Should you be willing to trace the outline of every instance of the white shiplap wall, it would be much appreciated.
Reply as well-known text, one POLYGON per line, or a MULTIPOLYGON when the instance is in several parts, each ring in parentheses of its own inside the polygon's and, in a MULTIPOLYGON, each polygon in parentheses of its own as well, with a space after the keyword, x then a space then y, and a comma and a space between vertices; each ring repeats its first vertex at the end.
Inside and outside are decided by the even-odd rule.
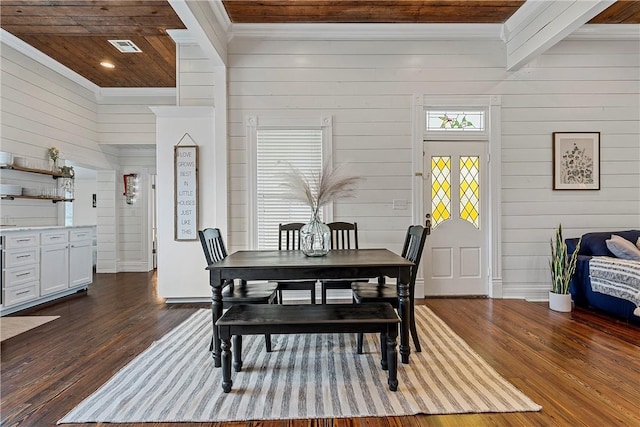
POLYGON ((577 237, 589 231, 609 231, 640 228, 640 41, 602 41, 568 40, 555 46, 501 85, 503 129, 502 133, 503 233, 503 277, 506 297, 547 298, 549 279, 548 265, 549 241, 555 227, 562 223, 565 237, 577 237), (552 136, 553 132, 601 132, 601 189, 597 191, 552 191, 552 136))
POLYGON ((104 160, 100 153, 96 135, 97 110, 94 96, 92 92, 50 70, 43 65, 26 57, 12 48, 3 44, 1 53, 2 63, 2 138, 3 150, 14 152, 33 160, 47 161, 46 148, 53 145, 59 148, 63 158, 72 158, 77 162, 95 164, 98 158, 104 160))
POLYGON ((110 237, 117 242, 115 265, 117 271, 147 271, 151 268, 148 263, 151 237, 150 225, 148 221, 149 213, 149 184, 150 174, 155 174, 155 156, 156 134, 155 116, 149 106, 175 105, 175 95, 171 93, 166 95, 160 93, 155 96, 152 92, 146 95, 127 96, 123 94, 101 97, 98 107, 98 137, 105 150, 117 155, 116 176, 113 183, 114 201, 114 213, 117 217, 117 226, 114 230, 115 235, 110 237), (123 174, 138 173, 140 194, 134 205, 127 205, 124 196, 123 174))
POLYGON ((96 177, 97 197, 97 225, 96 236, 98 251, 97 256, 96 273, 118 273, 119 243, 117 238, 118 234, 119 217, 116 214, 116 194, 114 190, 116 183, 116 172, 112 170, 97 171, 96 177))
POLYGON ((189 43, 179 43, 176 45, 177 57, 177 101, 179 106, 214 106, 215 79, 214 64, 213 60, 209 59, 197 44, 189 43))
MULTIPOLYGON (((148 107, 152 105, 175 105, 176 100, 174 91, 159 91, 159 95, 149 96, 138 91, 132 96, 121 93, 113 96, 109 90, 103 91, 97 98, 93 91, 75 83, 4 43, 1 47, 1 112, 2 150, 26 157, 33 163, 47 164, 47 148, 52 145, 59 147, 62 157, 84 167, 100 171, 96 179, 98 238, 99 248, 98 272, 114 272, 132 267, 119 266, 120 260, 146 261, 146 255, 137 251, 145 243, 131 243, 134 233, 129 233, 132 223, 142 227, 148 213, 138 208, 135 215, 118 207, 122 199, 121 169, 155 171, 155 153, 148 153, 146 157, 125 152, 133 146, 155 148, 155 116, 148 107), (128 224, 125 231, 120 230, 120 224, 128 224), (126 153, 120 158, 120 152, 126 153)), ((38 201, 3 201, 0 206, 3 216, 9 218, 12 224, 29 226, 65 224, 61 204, 38 201)), ((2 182, 22 184, 27 187, 45 186, 52 181, 50 177, 2 170, 2 182)), ((139 231, 134 237, 142 238, 139 231)))
POLYGON ((285 40, 263 41, 237 38, 231 41, 229 52, 229 107, 230 175, 231 179, 230 216, 233 246, 239 248, 247 244, 246 193, 246 169, 247 149, 243 119, 244 115, 301 116, 333 115, 333 158, 336 163, 350 162, 350 171, 364 177, 355 198, 335 202, 334 216, 335 220, 354 220, 358 222, 361 247, 386 247, 399 252, 406 227, 411 223, 412 144, 411 136, 412 94, 485 94, 509 75, 504 69, 504 51, 501 42, 325 41, 285 40), (409 201, 407 210, 394 210, 392 202, 395 198, 409 201))
MULTIPOLYGON (((43 168, 49 165, 47 150, 50 146, 59 147, 61 158, 99 167, 107 165, 111 159, 100 150, 97 139, 97 108, 93 92, 73 82, 3 43, 0 52, 1 72, 1 149, 26 158, 32 167, 43 168)), ((64 225, 63 206, 46 201, 2 200, 1 205, 3 216, 11 217, 15 225, 64 225)), ((54 185, 51 177, 11 171, 2 171, 2 182, 14 182, 28 188, 38 188, 54 185)))
POLYGON ((412 170, 411 95, 502 95, 503 264, 505 297, 544 298, 548 289, 548 239, 559 221, 565 226, 567 238, 589 230, 640 227, 640 133, 638 125, 640 93, 638 89, 640 50, 638 41, 564 41, 518 72, 506 72, 504 45, 498 41, 355 41, 261 40, 235 37, 230 44, 228 56, 229 95, 230 239, 233 250, 247 246, 247 141, 242 119, 247 115, 267 115, 279 117, 333 115, 333 147, 334 162, 351 162, 353 172, 365 177, 356 198, 336 202, 335 220, 355 220, 359 223, 361 247, 383 246, 399 251, 406 226, 413 221, 411 204, 407 210, 392 210, 392 199, 411 199, 412 170), (551 188, 551 132, 579 130, 602 132, 602 190, 598 192, 554 192, 551 188))
POLYGON ((155 145, 149 149, 121 149, 119 158, 121 167, 121 174, 134 173, 138 175, 138 194, 134 203, 130 205, 126 203, 126 199, 120 190, 124 188, 122 175, 118 177, 120 182, 116 184, 117 193, 118 213, 120 220, 118 229, 119 255, 118 271, 150 271, 153 265, 149 265, 149 253, 151 249, 151 240, 149 216, 150 190, 150 175, 155 174, 156 166, 156 153, 155 145))

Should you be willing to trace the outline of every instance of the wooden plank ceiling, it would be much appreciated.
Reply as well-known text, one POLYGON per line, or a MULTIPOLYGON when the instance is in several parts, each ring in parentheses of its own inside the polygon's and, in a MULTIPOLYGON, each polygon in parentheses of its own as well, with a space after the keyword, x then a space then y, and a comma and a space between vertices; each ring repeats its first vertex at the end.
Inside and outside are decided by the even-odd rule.
POLYGON ((406 23, 503 23, 526 1, 486 0, 463 0, 453 1, 429 0, 303 0, 222 0, 225 8, 232 22, 237 23, 406 23))
MULTIPOLYGON (((1 27, 101 87, 175 87, 175 46, 166 29, 184 29, 184 25, 166 0, 1 0, 0 5, 1 27), (132 40, 143 53, 120 53, 108 42, 109 38, 132 40), (105 69, 98 64, 102 61, 110 61, 116 65, 116 69, 105 69)), ((232 23, 503 23, 526 1, 478 0, 235 0, 222 0, 232 23)), ((640 24, 640 1, 619 0, 589 23, 640 24)))
POLYGON ((175 44, 167 34, 165 29, 182 29, 186 28, 167 1, 95 0, 23 1, 3 0, 0 4, 1 27, 32 46, 101 87, 175 87, 175 44), (109 43, 110 39, 125 39, 133 41, 142 51, 141 53, 121 53, 109 43), (108 69, 99 65, 103 61, 109 61, 117 66, 113 69, 108 69))

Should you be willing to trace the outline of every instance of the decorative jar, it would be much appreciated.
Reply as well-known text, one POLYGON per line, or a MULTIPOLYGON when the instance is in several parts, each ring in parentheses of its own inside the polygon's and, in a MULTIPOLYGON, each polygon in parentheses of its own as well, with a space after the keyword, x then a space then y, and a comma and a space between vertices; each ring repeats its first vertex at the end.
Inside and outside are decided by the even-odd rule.
POLYGON ((320 221, 317 210, 315 210, 309 223, 305 224, 300 231, 300 235, 301 249, 306 256, 314 257, 325 256, 330 251, 331 239, 331 232, 328 226, 321 221, 320 221))

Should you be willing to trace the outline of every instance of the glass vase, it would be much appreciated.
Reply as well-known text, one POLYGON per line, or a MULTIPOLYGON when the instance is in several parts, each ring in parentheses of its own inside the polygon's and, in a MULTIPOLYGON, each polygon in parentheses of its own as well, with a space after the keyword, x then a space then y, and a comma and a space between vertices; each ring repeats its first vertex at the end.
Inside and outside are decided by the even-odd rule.
POLYGON ((306 256, 318 257, 319 256, 324 256, 330 251, 331 237, 331 233, 329 227, 320 220, 317 211, 315 211, 312 216, 311 220, 301 228, 300 233, 301 249, 306 256))

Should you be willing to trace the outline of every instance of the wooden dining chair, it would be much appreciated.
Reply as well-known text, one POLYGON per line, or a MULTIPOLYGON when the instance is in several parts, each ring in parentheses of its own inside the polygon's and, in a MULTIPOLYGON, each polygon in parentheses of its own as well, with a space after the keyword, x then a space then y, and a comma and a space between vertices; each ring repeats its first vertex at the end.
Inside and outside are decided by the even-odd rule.
MULTIPOLYGON (((427 235, 431 230, 420 225, 413 225, 408 228, 405 239, 402 252, 402 256, 415 264, 411 271, 409 286, 409 299, 410 317, 409 321, 410 331, 416 351, 420 353, 421 349, 414 316, 415 284, 418 269, 427 235)), ((373 283, 352 283, 353 299, 355 303, 385 302, 389 302, 394 308, 398 309, 398 296, 396 284, 386 284, 384 278, 380 278, 377 284, 373 283)), ((362 346, 363 336, 359 333, 357 341, 357 352, 362 354, 362 346)))
MULTIPOLYGON (((274 283, 248 283, 243 280, 236 285, 233 280, 229 280, 223 285, 222 296, 223 309, 227 309, 236 304, 272 304, 276 303, 276 293, 277 285, 274 283)), ((214 264, 221 261, 228 256, 221 233, 218 228, 207 228, 198 232, 199 238, 203 249, 207 265, 214 264)), ((270 335, 266 334, 265 337, 267 353, 271 351, 271 342, 270 335)))
MULTIPOLYGON (((279 231, 278 250, 301 250, 300 231, 304 223, 294 223, 279 224, 279 231)), ((305 281, 292 280, 277 282, 278 299, 281 304, 283 300, 282 291, 291 290, 306 290, 310 292, 310 299, 312 304, 315 304, 316 300, 315 290, 316 286, 316 280, 303 280, 305 281)))
MULTIPOLYGON (((358 230, 356 221, 352 223, 346 222, 334 222, 326 224, 331 231, 331 250, 348 249, 358 249, 358 230)), ((354 280, 345 280, 335 279, 333 280, 325 280, 321 281, 321 287, 322 303, 327 304, 327 291, 334 289, 351 289, 351 286, 354 280)), ((369 279, 363 279, 364 283, 369 279)))

